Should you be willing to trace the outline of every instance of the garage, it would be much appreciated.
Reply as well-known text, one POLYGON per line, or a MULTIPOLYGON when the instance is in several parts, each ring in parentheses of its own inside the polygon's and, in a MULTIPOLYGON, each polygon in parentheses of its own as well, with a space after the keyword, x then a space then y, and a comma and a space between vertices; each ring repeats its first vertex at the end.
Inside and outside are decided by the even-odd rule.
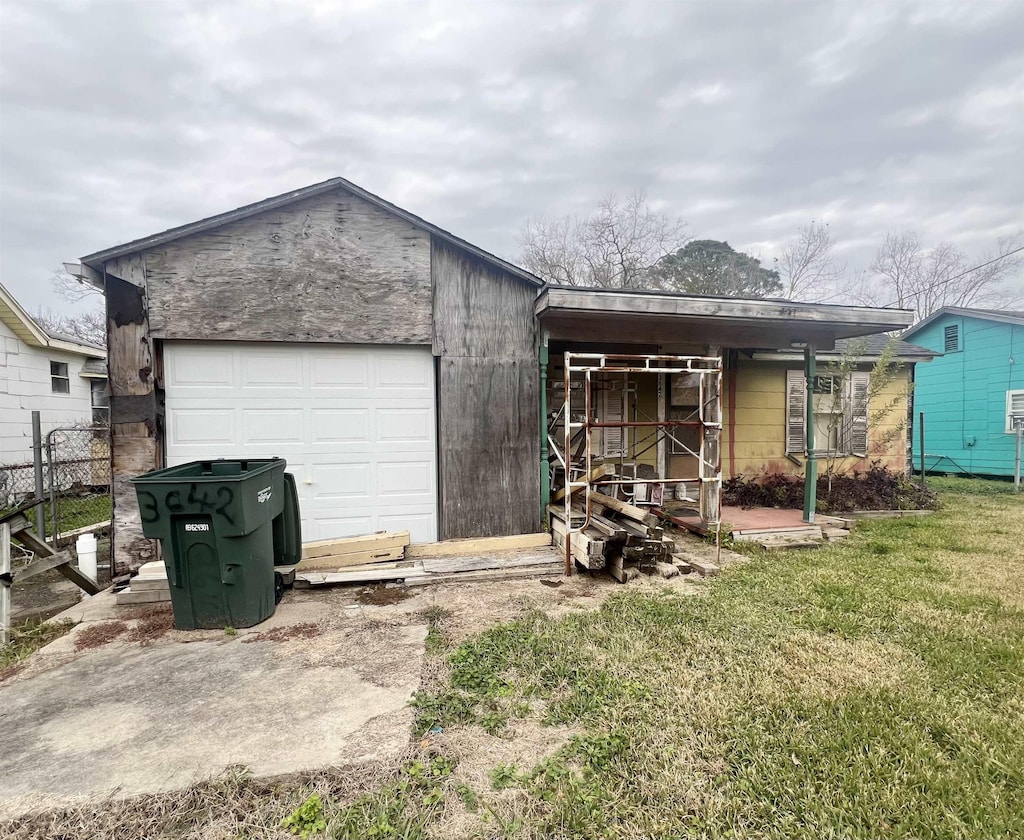
POLYGON ((409 530, 413 541, 428 542, 438 539, 434 361, 429 347, 271 343, 170 341, 163 344, 167 465, 220 457, 285 457, 298 485, 304 540, 324 539, 385 530, 409 530))

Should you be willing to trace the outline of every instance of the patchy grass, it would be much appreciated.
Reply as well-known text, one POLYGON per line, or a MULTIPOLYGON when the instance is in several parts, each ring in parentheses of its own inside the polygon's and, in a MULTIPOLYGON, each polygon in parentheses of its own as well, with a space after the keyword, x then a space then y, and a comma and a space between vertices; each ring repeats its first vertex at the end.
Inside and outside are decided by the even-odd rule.
POLYGON ((436 607, 429 611, 427 680, 417 698, 417 753, 399 766, 355 779, 353 771, 336 770, 280 781, 259 781, 240 775, 170 794, 52 812, 0 828, 13 837, 159 836, 181 838, 271 838, 323 820, 321 836, 339 838, 782 838, 1006 838, 1024 836, 1024 551, 1020 541, 1021 500, 990 484, 937 482, 944 506, 932 516, 862 523, 850 538, 813 552, 768 552, 728 569, 695 598, 664 589, 625 587, 596 610, 554 619, 537 610, 458 642, 445 632, 452 615, 436 607), (510 758, 512 751, 476 750, 472 762, 490 770, 463 776, 443 745, 513 743, 518 732, 561 732, 539 759, 510 758))
POLYGON ((0 682, 21 670, 24 660, 37 650, 70 631, 73 625, 69 622, 32 622, 11 628, 9 644, 0 646, 0 682))

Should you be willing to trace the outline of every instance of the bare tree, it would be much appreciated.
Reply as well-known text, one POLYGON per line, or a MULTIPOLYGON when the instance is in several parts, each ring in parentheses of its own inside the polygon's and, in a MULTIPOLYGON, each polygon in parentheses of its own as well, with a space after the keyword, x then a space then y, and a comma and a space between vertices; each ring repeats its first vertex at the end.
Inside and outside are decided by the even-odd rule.
POLYGON ((651 209, 645 192, 639 191, 621 201, 615 194, 604 198, 593 213, 585 217, 572 216, 550 219, 539 217, 527 221, 517 237, 521 250, 520 262, 523 266, 549 282, 566 285, 618 288, 641 288, 650 284, 649 269, 662 257, 678 249, 686 242, 685 223, 651 209))
POLYGON ((67 337, 102 347, 106 345, 106 321, 105 314, 100 310, 92 310, 72 315, 56 312, 50 309, 39 309, 33 316, 34 320, 48 333, 67 337))
POLYGON ((812 220, 810 224, 799 229, 796 239, 788 245, 776 261, 776 267, 782 279, 784 296, 789 299, 816 302, 834 300, 842 294, 841 286, 846 272, 846 266, 838 261, 834 253, 835 243, 828 223, 812 220))
POLYGON ((60 267, 54 273, 51 279, 51 283, 58 295, 66 300, 75 303, 88 300, 97 300, 102 298, 102 292, 94 286, 69 274, 64 268, 60 267))
POLYGON ((1022 235, 999 240, 996 253, 989 253, 974 264, 960 248, 950 243, 940 243, 932 249, 925 249, 917 232, 888 233, 870 268, 871 274, 860 293, 861 301, 875 305, 891 305, 914 310, 918 319, 923 319, 943 307, 978 307, 1011 308, 1024 299, 1024 289, 1011 283, 1022 261, 1012 255, 1021 249, 1022 235))

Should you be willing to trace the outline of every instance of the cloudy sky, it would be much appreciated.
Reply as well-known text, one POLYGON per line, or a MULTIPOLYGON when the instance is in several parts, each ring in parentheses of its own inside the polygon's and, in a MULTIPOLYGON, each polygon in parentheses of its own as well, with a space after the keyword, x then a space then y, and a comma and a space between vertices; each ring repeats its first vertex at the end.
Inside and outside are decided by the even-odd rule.
POLYGON ((57 305, 48 279, 62 261, 339 174, 491 251, 515 259, 517 231, 529 216, 586 212, 605 194, 645 189, 658 208, 687 220, 691 234, 729 242, 769 260, 803 223, 828 220, 852 272, 867 265, 886 231, 916 229, 928 243, 951 240, 979 259, 1024 224, 1024 3, 981 0, 906 2, 564 2, 245 2, 0 0, 0 278, 29 308, 57 305))

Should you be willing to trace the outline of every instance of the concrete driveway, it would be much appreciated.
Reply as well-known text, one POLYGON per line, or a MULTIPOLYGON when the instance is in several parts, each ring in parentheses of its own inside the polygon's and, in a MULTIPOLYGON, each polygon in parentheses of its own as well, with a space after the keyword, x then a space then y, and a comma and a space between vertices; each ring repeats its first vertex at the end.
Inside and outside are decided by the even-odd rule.
POLYGON ((11 817, 28 810, 98 796, 121 796, 175 789, 216 775, 231 765, 244 765, 257 775, 268 776, 333 765, 395 759, 407 746, 414 712, 407 704, 418 685, 427 625, 413 612, 378 620, 363 610, 332 609, 329 603, 287 597, 269 621, 231 637, 220 631, 170 632, 141 644, 131 638, 132 620, 117 638, 93 649, 76 652, 76 639, 115 615, 111 597, 101 593, 99 602, 78 609, 87 620, 30 659, 30 668, 0 685, 0 816, 11 817))

